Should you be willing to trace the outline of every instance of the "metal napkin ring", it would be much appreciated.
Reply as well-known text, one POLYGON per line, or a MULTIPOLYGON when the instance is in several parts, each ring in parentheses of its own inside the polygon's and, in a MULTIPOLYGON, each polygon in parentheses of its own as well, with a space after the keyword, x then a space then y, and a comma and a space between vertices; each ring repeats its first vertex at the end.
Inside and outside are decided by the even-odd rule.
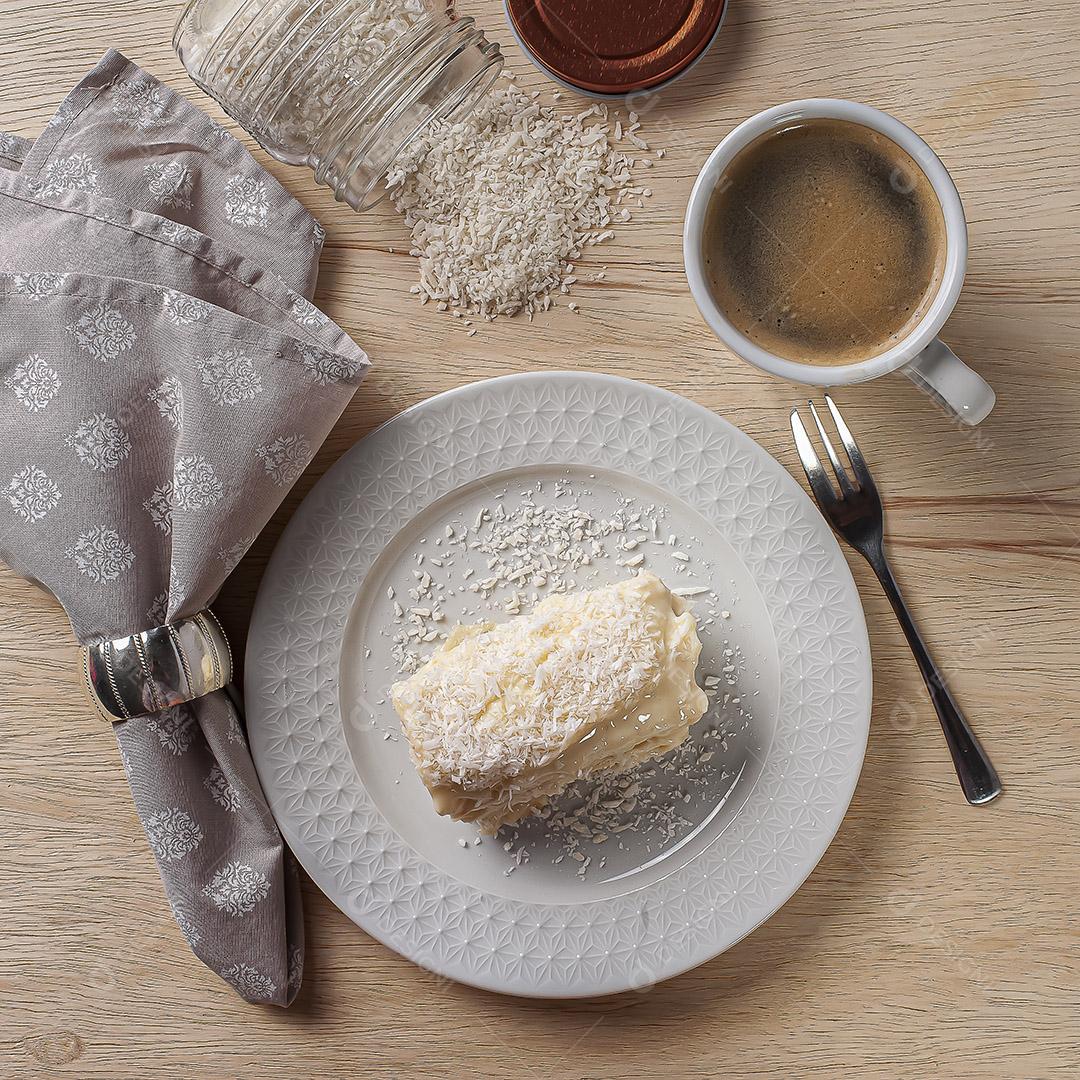
POLYGON ((193 616, 133 635, 91 645, 84 649, 84 670, 89 691, 106 718, 113 721, 154 713, 201 697, 226 686, 232 680, 232 659, 230 647, 218 620, 208 608, 193 616))

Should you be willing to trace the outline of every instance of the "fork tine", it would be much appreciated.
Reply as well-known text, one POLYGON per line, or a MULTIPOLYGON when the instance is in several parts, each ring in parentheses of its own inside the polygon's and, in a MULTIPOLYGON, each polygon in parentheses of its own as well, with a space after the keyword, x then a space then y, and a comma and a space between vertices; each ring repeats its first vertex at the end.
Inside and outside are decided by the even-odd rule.
POLYGON ((793 407, 790 416, 790 423, 801 462, 812 490, 822 509, 827 509, 837 502, 837 496, 813 446, 798 409, 793 407))
POLYGON ((856 491, 844 467, 835 451, 827 432, 821 420, 813 400, 808 402, 813 417, 844 498, 854 496, 856 491))
POLYGON ((857 479, 861 487, 865 489, 872 489, 874 485, 872 477, 855 439, 830 395, 826 393, 825 400, 848 456, 851 462, 857 479))

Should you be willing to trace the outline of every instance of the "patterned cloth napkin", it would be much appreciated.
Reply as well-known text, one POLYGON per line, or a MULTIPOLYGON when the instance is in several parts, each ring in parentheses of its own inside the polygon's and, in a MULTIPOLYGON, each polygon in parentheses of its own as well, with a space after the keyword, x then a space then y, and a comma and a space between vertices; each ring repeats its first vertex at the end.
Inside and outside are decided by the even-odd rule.
MULTIPOLYGON (((311 303, 322 239, 320 227, 232 138, 201 112, 113 51, 72 92, 35 143, 0 134, 0 513, 0 558, 59 598, 81 643, 121 637, 193 614, 208 606, 345 407, 368 364, 365 354, 311 303)), ((248 1000, 287 1005, 299 990, 303 961, 303 926, 297 875, 267 806, 248 750, 235 694, 229 688, 180 707, 114 724, 131 790, 177 922, 195 953, 248 1000)))

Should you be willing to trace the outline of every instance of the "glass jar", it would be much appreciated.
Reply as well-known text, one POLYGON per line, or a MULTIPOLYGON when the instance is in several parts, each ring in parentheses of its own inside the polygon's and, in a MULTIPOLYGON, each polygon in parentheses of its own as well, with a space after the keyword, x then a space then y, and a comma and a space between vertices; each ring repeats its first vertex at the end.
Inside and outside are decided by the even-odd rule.
POLYGON ((446 0, 189 0, 178 21, 172 43, 191 78, 210 95, 272 155, 285 163, 309 165, 319 183, 333 188, 336 198, 359 210, 373 205, 383 194, 381 182, 394 161, 432 121, 462 117, 486 93, 504 65, 499 46, 486 40, 471 18, 452 19, 446 0))

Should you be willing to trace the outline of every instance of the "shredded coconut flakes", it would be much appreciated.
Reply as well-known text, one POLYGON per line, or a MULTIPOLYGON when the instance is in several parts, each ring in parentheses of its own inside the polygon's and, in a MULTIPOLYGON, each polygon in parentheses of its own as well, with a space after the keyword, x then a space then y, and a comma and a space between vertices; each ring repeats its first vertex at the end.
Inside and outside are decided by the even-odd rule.
POLYGON ((637 120, 613 133, 606 107, 597 104, 575 115, 562 115, 511 83, 496 89, 466 119, 434 125, 387 177, 391 196, 412 232, 412 253, 420 259, 419 297, 487 317, 546 311, 574 282, 572 265, 586 247, 614 236, 608 225, 630 219, 629 211, 619 205, 625 198, 645 195, 645 189, 633 186, 632 160, 616 146, 618 134, 637 146, 637 120))

